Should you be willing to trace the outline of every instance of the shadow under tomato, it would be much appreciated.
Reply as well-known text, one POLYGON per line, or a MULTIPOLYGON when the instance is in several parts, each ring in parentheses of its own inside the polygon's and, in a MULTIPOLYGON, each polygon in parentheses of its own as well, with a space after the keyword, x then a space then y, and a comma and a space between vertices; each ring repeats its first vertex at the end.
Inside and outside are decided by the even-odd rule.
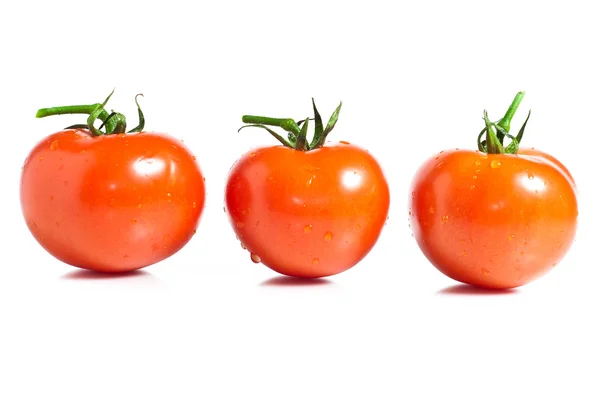
POLYGON ((65 274, 60 279, 67 280, 119 280, 133 278, 142 278, 146 279, 155 277, 147 271, 140 270, 136 270, 128 272, 116 273, 110 273, 98 272, 90 270, 84 269, 78 269, 65 274))
POLYGON ((437 292, 438 295, 470 296, 499 296, 519 294, 519 291, 515 289, 490 289, 478 287, 466 284, 460 284, 447 287, 437 292))
POLYGON ((329 280, 321 278, 315 278, 311 279, 294 277, 286 276, 278 276, 264 281, 260 284, 261 286, 276 287, 303 287, 318 286, 331 285, 334 283, 329 280))

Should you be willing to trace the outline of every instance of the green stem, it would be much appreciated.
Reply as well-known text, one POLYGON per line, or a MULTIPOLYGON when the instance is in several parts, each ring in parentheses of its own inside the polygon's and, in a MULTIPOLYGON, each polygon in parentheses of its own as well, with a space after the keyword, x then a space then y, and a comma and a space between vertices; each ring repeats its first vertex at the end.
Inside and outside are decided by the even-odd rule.
POLYGON ((526 92, 520 91, 522 92, 518 92, 514 99, 503 118, 496 124, 507 132, 511 131, 510 130, 510 124, 526 92))
MULTIPOLYGON (((84 105, 62 106, 47 108, 43 108, 38 110, 36 114, 36 118, 42 118, 50 116, 58 115, 71 114, 90 114, 99 107, 103 105, 100 103, 90 105, 84 105)), ((108 118, 108 112, 104 111, 100 114, 99 118, 104 121, 108 118)))
POLYGON ((322 119, 316 107, 313 99, 312 103, 313 107, 315 126, 315 131, 310 144, 307 138, 308 125, 311 118, 307 118, 297 122, 292 119, 273 118, 269 117, 248 115, 243 115, 242 120, 246 125, 240 128, 253 127, 261 128, 266 130, 274 137, 285 146, 300 151, 310 151, 322 147, 328 134, 332 131, 337 121, 342 104, 341 102, 332 115, 329 120, 326 127, 324 129, 322 119), (273 126, 283 128, 287 133, 287 139, 270 129, 268 126, 273 126))
POLYGON ((242 118, 243 123, 250 124, 259 124, 264 125, 275 126, 280 127, 281 123, 288 119, 286 119, 257 116, 249 115, 244 115, 242 118))
MULTIPOLYGON (((110 115, 104 108, 114 92, 114 89, 103 103, 97 103, 89 105, 83 105, 61 106, 39 109, 36 114, 36 118, 42 118, 50 116, 66 114, 88 114, 87 125, 79 124, 73 125, 69 128, 87 128, 93 136, 120 134, 125 133, 126 129, 126 119, 124 115, 113 111, 110 115), (94 124, 99 118, 102 122, 99 128, 95 128, 94 124), (100 130, 104 128, 104 132, 100 130)), ((144 95, 138 94, 135 98, 135 102, 138 109, 139 125, 128 132, 139 132, 143 129, 145 121, 143 113, 138 102, 138 97, 144 95)))
POLYGON ((280 127, 288 132, 292 132, 295 136, 299 135, 301 130, 296 122, 292 119, 287 118, 287 119, 265 117, 261 116, 244 115, 242 118, 243 123, 248 124, 254 124, 272 126, 280 127))

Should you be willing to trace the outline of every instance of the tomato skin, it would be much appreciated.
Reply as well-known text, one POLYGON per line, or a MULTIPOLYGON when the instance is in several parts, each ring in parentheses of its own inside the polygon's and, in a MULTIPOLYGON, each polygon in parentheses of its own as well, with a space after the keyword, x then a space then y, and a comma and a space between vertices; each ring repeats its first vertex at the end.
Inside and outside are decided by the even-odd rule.
POLYGON ((103 272, 127 272, 156 263, 174 254, 188 242, 195 232, 203 210, 205 199, 204 179, 195 159, 181 142, 163 134, 145 132, 94 137, 87 130, 71 129, 52 134, 36 145, 26 160, 22 171, 20 192, 22 211, 26 222, 35 239, 53 256, 70 265, 103 272))
POLYGON ((409 219, 417 243, 430 262, 443 273, 460 282, 488 288, 505 289, 521 286, 546 273, 565 256, 575 237, 578 212, 575 184, 569 172, 556 159, 536 150, 526 150, 517 155, 487 155, 478 151, 456 150, 443 152, 427 160, 417 172, 412 184, 409 206, 409 219))
POLYGON ((554 165, 558 169, 563 172, 563 173, 572 183, 575 187, 575 181, 572 175, 565 165, 553 156, 540 150, 533 148, 525 148, 521 147, 518 152, 519 155, 526 155, 531 156, 538 157, 554 165))
POLYGON ((244 247, 253 255, 253 259, 284 275, 306 278, 324 277, 340 273, 354 266, 367 255, 377 241, 387 218, 390 200, 388 184, 378 163, 369 153, 358 147, 342 142, 306 152, 299 151, 282 146, 261 148, 250 151, 234 164, 228 178, 225 194, 226 211, 233 229, 244 247))

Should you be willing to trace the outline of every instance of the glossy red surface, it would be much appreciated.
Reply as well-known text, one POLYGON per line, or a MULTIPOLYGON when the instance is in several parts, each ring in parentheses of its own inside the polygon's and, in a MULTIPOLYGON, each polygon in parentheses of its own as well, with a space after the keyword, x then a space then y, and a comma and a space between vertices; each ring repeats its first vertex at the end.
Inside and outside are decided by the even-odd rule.
POLYGON ((204 179, 194 157, 181 142, 163 134, 143 133, 90 137, 88 130, 67 130, 51 135, 42 141, 31 151, 23 167, 20 193, 23 214, 30 230, 38 242, 51 254, 70 265, 106 272, 120 272, 134 270, 160 261, 175 253, 189 241, 195 232, 204 207, 205 193, 204 179))

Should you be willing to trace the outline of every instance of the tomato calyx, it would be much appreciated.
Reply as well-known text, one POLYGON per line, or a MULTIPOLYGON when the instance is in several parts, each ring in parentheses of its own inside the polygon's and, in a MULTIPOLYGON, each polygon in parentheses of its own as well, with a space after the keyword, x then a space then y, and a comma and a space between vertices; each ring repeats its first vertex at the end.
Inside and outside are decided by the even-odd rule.
POLYGON ((322 119, 317 109, 313 97, 312 101, 314 117, 305 119, 298 122, 290 118, 275 118, 247 115, 242 116, 242 121, 246 124, 239 129, 238 132, 247 127, 255 127, 264 129, 268 132, 283 145, 290 148, 301 151, 308 151, 322 147, 324 144, 328 135, 333 129, 337 122, 342 105, 342 101, 331 116, 326 126, 324 128, 322 119), (307 138, 308 127, 310 119, 315 121, 314 134, 310 143, 307 138), (269 126, 278 127, 284 129, 287 133, 287 139, 268 127, 269 126))
POLYGON ((513 101, 502 119, 496 122, 491 122, 488 117, 488 113, 484 109, 484 118, 485 126, 479 134, 477 141, 479 151, 491 154, 515 154, 517 153, 527 124, 531 114, 531 109, 526 119, 516 136, 510 135, 510 124, 526 92, 521 91, 517 93, 513 101), (503 143, 506 136, 512 141, 505 147, 503 143), (482 138, 485 133, 485 139, 482 138))
MULTIPOLYGON (((36 118, 43 118, 48 116, 70 114, 85 114, 89 115, 86 124, 77 124, 64 128, 67 129, 84 128, 89 130, 92 136, 97 136, 118 134, 122 134, 126 132, 126 119, 124 115, 120 113, 112 111, 109 113, 104 109, 114 92, 114 88, 103 103, 98 103, 87 105, 60 106, 48 108, 39 109, 36 114, 36 118), (98 119, 103 123, 97 128, 93 125, 98 119)), ((137 98, 144 95, 138 93, 135 97, 135 101, 138 111, 139 124, 127 133, 139 132, 143 130, 145 123, 145 119, 137 98)))

